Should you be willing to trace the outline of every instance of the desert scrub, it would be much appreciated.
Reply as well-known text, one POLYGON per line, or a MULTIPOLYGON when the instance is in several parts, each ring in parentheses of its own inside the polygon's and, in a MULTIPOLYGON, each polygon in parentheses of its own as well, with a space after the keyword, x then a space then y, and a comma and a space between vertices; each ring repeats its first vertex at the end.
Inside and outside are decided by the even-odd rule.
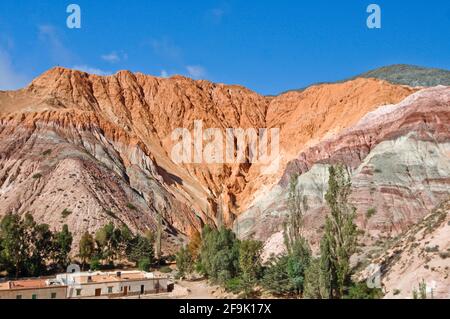
POLYGON ((126 207, 127 205, 127 209, 128 208, 132 210, 137 210, 136 206, 135 206, 131 203, 127 203, 126 207))
POLYGON ((42 174, 41 173, 37 173, 32 176, 34 180, 35 179, 39 179, 42 178, 42 174))
POLYGON ((445 259, 450 258, 450 252, 440 252, 439 255, 442 259, 445 259))
POLYGON ((376 213, 376 209, 372 207, 373 208, 369 208, 366 213, 366 215, 367 219, 369 219, 373 217, 376 213))
POLYGON ((113 211, 109 210, 105 210, 105 214, 112 218, 116 219, 118 218, 117 216, 113 211))
POLYGON ((66 208, 66 209, 63 210, 61 214, 61 215, 63 218, 67 218, 68 216, 72 214, 72 212, 66 208))
POLYGON ((158 270, 162 273, 166 273, 165 274, 173 272, 172 271, 172 269, 168 266, 164 266, 162 267, 158 270))
POLYGON ((49 149, 45 151, 41 154, 44 156, 47 156, 51 154, 52 151, 49 149))

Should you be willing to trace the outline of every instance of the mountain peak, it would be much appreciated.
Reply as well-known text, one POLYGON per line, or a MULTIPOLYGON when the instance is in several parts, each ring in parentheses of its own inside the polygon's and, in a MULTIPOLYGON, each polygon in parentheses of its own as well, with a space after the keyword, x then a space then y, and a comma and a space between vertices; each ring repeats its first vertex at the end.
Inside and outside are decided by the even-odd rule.
POLYGON ((450 86, 450 71, 442 69, 422 67, 420 66, 404 64, 395 64, 378 68, 357 76, 356 77, 381 79, 395 84, 406 85, 416 87, 428 87, 440 85, 450 86))

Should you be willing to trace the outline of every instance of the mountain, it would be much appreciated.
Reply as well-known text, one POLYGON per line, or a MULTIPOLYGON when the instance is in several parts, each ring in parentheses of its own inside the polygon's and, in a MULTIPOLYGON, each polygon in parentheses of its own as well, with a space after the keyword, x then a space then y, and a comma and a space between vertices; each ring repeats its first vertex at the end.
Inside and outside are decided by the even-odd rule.
POLYGON ((293 92, 274 98, 261 96, 241 86, 217 84, 206 81, 196 81, 179 76, 166 79, 123 71, 111 76, 103 77, 63 68, 53 68, 39 77, 23 90, 12 92, 0 92, 0 216, 10 212, 24 213, 31 212, 38 221, 47 223, 56 230, 67 222, 76 235, 76 242, 84 231, 94 232, 107 222, 125 223, 133 230, 142 232, 156 227, 157 214, 163 214, 168 236, 168 247, 174 246, 204 224, 224 224, 231 226, 236 218, 244 211, 258 193, 277 183, 283 171, 283 167, 307 145, 319 141, 325 136, 353 125, 368 112, 384 104, 397 103, 415 90, 372 79, 359 79, 340 84, 317 86, 300 93, 293 92), (261 166, 252 163, 232 164, 176 164, 170 159, 173 146, 172 133, 177 128, 193 129, 195 120, 202 120, 204 128, 217 128, 224 132, 228 128, 280 128, 280 169, 271 175, 261 174, 261 166))
MULTIPOLYGON (((326 82, 316 83, 310 86, 337 83, 341 83, 361 78, 370 78, 382 80, 398 85, 406 85, 412 87, 430 87, 439 85, 450 86, 450 71, 442 69, 430 68, 404 64, 398 64, 394 65, 386 66, 366 72, 356 76, 343 80, 335 82, 326 82)), ((283 93, 301 91, 306 90, 304 88, 287 91, 283 93)))
POLYGON ((450 86, 450 71, 436 68, 427 68, 418 66, 402 64, 398 64, 379 68, 362 74, 356 77, 363 78, 375 78, 387 81, 394 84, 408 85, 414 87, 428 87, 440 85, 450 86))
MULTIPOLYGON (((167 253, 173 252, 206 224, 233 227, 239 237, 265 241, 264 256, 283 251, 282 225, 287 214, 286 201, 289 180, 296 175, 300 191, 307 196, 309 209, 305 217, 306 235, 316 250, 327 210, 323 197, 327 190, 328 167, 339 162, 346 166, 352 179, 352 202, 357 209, 357 223, 362 234, 360 252, 355 259, 363 264, 373 260, 372 250, 382 251, 379 262, 386 265, 385 287, 392 294, 398 285, 406 295, 416 282, 410 278, 402 282, 394 279, 413 269, 389 260, 392 239, 407 238, 409 230, 428 225, 428 215, 443 207, 450 197, 450 87, 441 85, 424 88, 391 83, 398 67, 389 67, 341 83, 322 84, 272 97, 262 96, 242 86, 199 81, 180 76, 161 78, 125 71, 109 76, 100 76, 58 67, 45 72, 24 89, 17 91, 0 91, 0 217, 10 212, 20 214, 31 213, 38 222, 49 224, 54 231, 67 224, 75 236, 75 247, 84 232, 94 233, 106 223, 125 224, 134 232, 156 231, 160 214, 163 220, 163 250, 167 253), (199 120, 203 127, 200 138, 209 143, 217 133, 222 139, 230 128, 255 129, 257 139, 266 137, 260 128, 279 129, 279 148, 271 162, 280 164, 267 174, 267 166, 251 162, 251 148, 246 146, 243 163, 203 162, 179 163, 172 154, 181 139, 173 132, 193 133, 199 120)), ((419 76, 410 83, 445 83, 439 73, 427 73, 421 69, 400 67, 404 72, 400 79, 410 79, 416 71, 419 76)), ((448 249, 450 238, 443 223, 435 228, 441 249, 448 249)), ((440 265, 439 255, 428 255, 427 264, 440 265)), ((399 253, 397 260, 408 260, 410 248, 399 253)), ((414 259, 413 264, 422 267, 423 261, 414 259)), ((440 269, 440 273, 448 277, 448 269, 440 269)), ((222 155, 214 153, 213 160, 219 160, 222 155)), ((423 271, 425 279, 434 277, 423 271)), ((206 143, 204 151, 211 151, 206 143)))

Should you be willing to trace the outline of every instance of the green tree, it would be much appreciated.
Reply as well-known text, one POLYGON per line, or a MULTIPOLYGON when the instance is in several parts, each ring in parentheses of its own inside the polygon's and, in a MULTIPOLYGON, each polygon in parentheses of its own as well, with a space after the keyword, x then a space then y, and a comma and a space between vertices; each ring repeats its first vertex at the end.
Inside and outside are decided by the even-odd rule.
POLYGON ((271 257, 266 265, 263 278, 262 277, 261 283, 264 288, 271 293, 275 295, 280 296, 293 295, 295 288, 293 285, 290 275, 288 271, 289 265, 289 257, 285 255, 283 256, 271 257))
POLYGON ((300 296, 303 294, 305 278, 305 271, 309 264, 311 257, 311 249, 303 234, 304 214, 308 209, 307 201, 307 197, 302 195, 298 187, 298 176, 294 175, 291 179, 289 189, 287 204, 289 215, 288 219, 284 224, 284 241, 287 253, 287 272, 291 282, 291 286, 295 295, 300 296))
POLYGON ((343 298, 347 289, 351 284, 351 275, 350 258, 355 251, 357 242, 357 228, 354 222, 356 214, 356 210, 349 202, 349 197, 351 193, 351 181, 343 166, 340 165, 335 167, 330 167, 329 171, 330 175, 329 182, 329 188, 325 196, 330 212, 326 218, 325 227, 325 232, 321 244, 321 255, 323 272, 322 276, 329 282, 325 285, 329 287, 329 298, 343 298))
POLYGON ((95 235, 95 239, 100 255, 101 259, 108 261, 106 262, 113 262, 118 247, 118 243, 117 239, 118 235, 116 233, 116 228, 112 222, 105 225, 97 231, 95 235))
POLYGON ((54 261, 61 270, 63 270, 67 267, 70 262, 69 257, 71 250, 73 239, 72 233, 70 232, 67 224, 65 224, 60 232, 54 233, 54 253, 53 257, 54 261))
POLYGON ((327 282, 325 275, 327 270, 322 268, 322 258, 312 258, 308 266, 305 271, 304 296, 304 298, 309 299, 325 299, 329 298, 329 290, 326 284, 327 282))
POLYGON ((140 235, 136 235, 130 242, 127 249, 127 257, 129 261, 134 262, 137 266, 145 260, 151 265, 154 261, 154 243, 151 238, 145 237, 140 235))
POLYGON ((243 297, 246 298, 252 296, 254 293, 254 288, 258 281, 260 277, 262 272, 261 257, 262 248, 263 248, 262 242, 253 240, 245 240, 240 243, 239 248, 239 266, 241 282, 241 289, 243 293, 243 297))
POLYGON ((302 196, 300 191, 298 188, 298 174, 291 177, 287 202, 287 205, 289 216, 287 220, 284 224, 284 238, 285 244, 288 254, 292 253, 292 250, 297 241, 303 240, 303 222, 304 212, 308 210, 307 198, 306 196, 302 196))
POLYGON ((42 276, 47 270, 47 266, 50 262, 53 255, 53 234, 50 230, 48 224, 37 224, 31 214, 26 214, 24 220, 26 231, 26 244, 28 252, 27 251, 28 258, 26 264, 26 272, 28 276, 42 276))
POLYGON ((1 249, 0 254, 5 268, 9 274, 14 274, 17 279, 23 270, 28 259, 28 254, 26 238, 26 230, 19 216, 19 215, 9 213, 2 220, 0 226, 1 249))
POLYGON ((199 261, 201 272, 214 282, 223 284, 228 280, 237 276, 239 268, 239 241, 231 230, 222 227, 218 230, 212 229, 207 225, 203 230, 202 238, 203 238, 199 261))
POLYGON ((189 274, 192 273, 193 269, 194 262, 193 257, 189 249, 185 247, 182 247, 178 252, 176 255, 176 261, 178 272, 179 277, 184 277, 189 274))
POLYGON ((83 270, 87 261, 91 261, 92 258, 95 254, 95 242, 93 236, 87 232, 85 232, 81 238, 80 240, 79 247, 79 256, 82 260, 82 268, 83 270))
POLYGON ((291 251, 288 256, 287 272, 289 276, 295 295, 302 296, 304 291, 305 276, 305 272, 308 267, 310 263, 312 253, 310 247, 308 243, 304 238, 296 239, 292 244, 291 251))

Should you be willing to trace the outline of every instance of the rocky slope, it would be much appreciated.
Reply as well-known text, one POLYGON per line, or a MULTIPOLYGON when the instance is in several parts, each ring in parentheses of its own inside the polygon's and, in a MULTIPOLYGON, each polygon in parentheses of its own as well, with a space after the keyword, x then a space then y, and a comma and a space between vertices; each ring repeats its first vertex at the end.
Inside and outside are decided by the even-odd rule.
POLYGON ((292 176, 297 173, 300 190, 308 197, 309 210, 306 215, 307 235, 316 248, 326 212, 324 197, 327 189, 328 167, 339 162, 345 164, 352 176, 353 186, 352 200, 358 211, 357 223, 363 232, 361 253, 356 259, 357 263, 372 261, 383 265, 385 289, 388 297, 409 296, 416 282, 412 276, 417 273, 426 280, 437 281, 439 274, 444 285, 436 288, 436 294, 449 284, 443 255, 448 249, 448 223, 440 212, 447 211, 450 194, 450 87, 438 86, 424 89, 395 84, 372 78, 359 78, 340 83, 316 85, 301 91, 289 92, 276 97, 265 97, 240 86, 198 81, 179 76, 166 79, 123 71, 111 76, 103 77, 57 67, 42 75, 21 91, 0 92, 0 217, 9 212, 33 214, 38 221, 46 223, 56 230, 66 223, 74 233, 76 243, 84 231, 94 232, 109 221, 127 225, 137 233, 156 229, 159 214, 163 216, 164 234, 163 248, 169 252, 205 224, 233 226, 240 237, 252 237, 265 241, 265 256, 283 251, 282 224, 286 215, 287 185, 292 176), (203 129, 216 128, 225 135, 226 128, 276 128, 280 129, 279 169, 265 175, 261 165, 249 162, 248 149, 245 163, 237 164, 175 163, 171 153, 176 142, 171 135, 178 127, 193 131, 195 121, 202 121, 203 129), (439 252, 430 251, 430 244, 439 247, 439 252), (372 255, 374 250, 378 251, 376 260, 372 255), (426 217, 435 206, 439 208, 426 217))
POLYGON ((240 215, 235 224, 235 230, 243 237, 251 236, 267 241, 267 253, 279 251, 282 246, 282 237, 279 232, 286 213, 286 199, 288 183, 293 174, 299 174, 298 183, 300 191, 307 196, 310 209, 306 215, 307 231, 313 243, 317 244, 326 211, 324 198, 327 188, 329 166, 338 163, 346 164, 351 174, 353 184, 352 203, 356 206, 358 213, 357 223, 365 232, 365 242, 370 243, 400 234, 421 219, 434 207, 450 197, 450 88, 441 86, 422 90, 408 97, 396 105, 387 105, 367 114, 355 125, 306 149, 294 160, 289 162, 279 184, 255 200, 247 211, 240 215))
POLYGON ((49 223, 55 229, 67 222, 78 238, 86 230, 93 232, 107 222, 124 223, 137 232, 155 228, 157 214, 163 214, 168 235, 166 243, 176 243, 178 238, 200 228, 205 223, 230 225, 255 197, 280 178, 286 163, 294 158, 304 147, 315 143, 324 137, 351 126, 367 113, 381 105, 398 102, 415 91, 407 87, 397 86, 373 79, 359 79, 345 83, 313 87, 301 93, 289 93, 275 98, 265 97, 239 86, 197 81, 178 76, 165 79, 122 71, 112 76, 103 77, 56 67, 36 79, 25 89, 14 92, 0 92, 0 215, 10 212, 24 213, 29 211, 41 222, 49 223), (250 164, 175 164, 170 156, 174 142, 171 135, 177 127, 192 130, 195 120, 202 120, 204 128, 269 128, 276 127, 281 129, 280 170, 273 175, 262 175, 260 166, 250 164))
MULTIPOLYGON (((389 243, 387 249, 379 251, 369 252, 369 263, 380 266, 380 275, 381 283, 385 292, 385 298, 413 298, 414 291, 418 292, 420 284, 425 283, 427 299, 436 298, 446 299, 450 298, 450 259, 450 201, 446 201, 433 210, 429 215, 389 243)), ((359 279, 366 279, 370 272, 370 267, 358 274, 359 279)))

